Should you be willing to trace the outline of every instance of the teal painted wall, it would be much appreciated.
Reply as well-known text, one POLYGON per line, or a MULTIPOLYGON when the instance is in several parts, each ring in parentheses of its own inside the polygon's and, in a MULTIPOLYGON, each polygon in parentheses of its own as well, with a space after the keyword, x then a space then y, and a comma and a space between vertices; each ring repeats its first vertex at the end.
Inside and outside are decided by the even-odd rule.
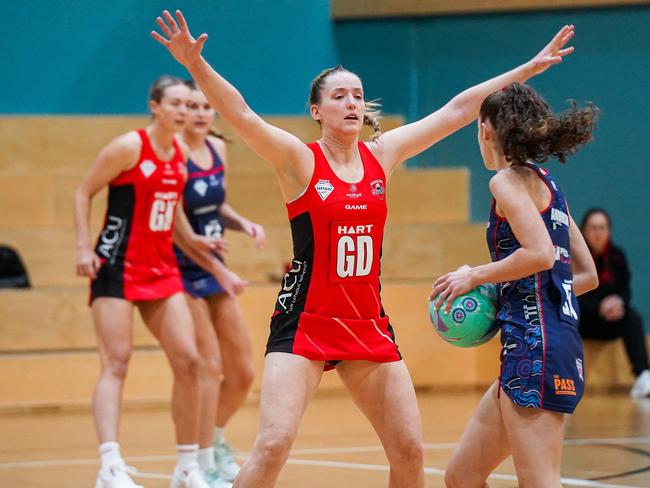
MULTIPOLYGON (((148 84, 161 73, 187 75, 149 35, 162 8, 182 7, 195 33, 206 31, 211 35, 205 48, 205 57, 239 88, 257 112, 271 114, 302 114, 305 109, 309 81, 323 68, 341 62, 362 75, 369 98, 382 97, 386 112, 402 114, 412 121, 438 108, 461 89, 512 67, 534 54, 563 23, 571 22, 577 26, 576 53, 561 65, 531 82, 556 109, 563 109, 565 99, 592 100, 603 109, 596 140, 564 166, 552 165, 569 198, 574 216, 579 217, 588 206, 601 205, 612 211, 616 240, 626 249, 633 267, 634 300, 650 321, 650 288, 644 278, 649 275, 650 210, 645 193, 650 186, 650 95, 650 7, 418 18, 397 20, 330 22, 328 0, 185 0, 178 2, 157 0, 63 1, 28 0, 6 3, 0 21, 0 51, 3 63, 0 114, 140 114, 145 112, 148 84)), ((409 165, 466 166, 472 169, 472 219, 485 220, 489 197, 487 186, 489 175, 483 168, 475 141, 475 130, 472 126, 440 143, 409 165)))
MULTIPOLYGON (((592 101, 601 108, 602 114, 595 140, 563 166, 553 163, 549 165, 566 192, 575 219, 579 220, 585 210, 592 205, 603 206, 612 213, 615 240, 627 251, 633 274, 633 300, 650 322, 650 285, 646 279, 650 274, 650 207, 648 196, 650 180, 650 7, 417 18, 409 19, 339 22, 336 26, 337 51, 343 64, 359 73, 363 79, 368 97, 381 97, 386 112, 405 114, 408 120, 416 120, 435 110, 463 89, 515 66, 535 54, 565 22, 576 24, 575 53, 563 63, 530 82, 557 111, 566 108, 565 100, 592 101)), ((484 169, 476 141, 476 127, 472 125, 443 141, 409 163, 413 166, 467 166, 472 170, 471 215, 477 222, 486 220, 490 198, 488 181, 491 174, 484 169)))
POLYGON ((0 92, 0 114, 108 114, 145 113, 148 86, 155 77, 164 73, 187 77, 186 73, 148 33, 156 27, 155 18, 165 9, 182 8, 194 33, 207 32, 210 36, 204 50, 206 57, 243 92, 252 106, 263 113, 301 113, 305 108, 309 81, 326 65, 336 64, 329 0, 185 0, 181 1, 139 0, 82 1, 78 0, 24 0, 19 2, 4 2, 0 22, 0 52, 2 56, 2 88, 0 92))

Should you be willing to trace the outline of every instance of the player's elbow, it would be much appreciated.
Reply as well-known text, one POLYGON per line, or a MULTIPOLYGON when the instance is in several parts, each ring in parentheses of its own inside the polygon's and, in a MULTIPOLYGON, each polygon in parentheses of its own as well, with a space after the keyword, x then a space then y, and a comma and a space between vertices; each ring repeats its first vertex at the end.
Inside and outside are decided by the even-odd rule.
POLYGON ((589 271, 588 276, 586 282, 586 286, 587 290, 585 291, 591 291, 595 289, 599 286, 599 280, 597 272, 595 268, 594 269, 589 271))
POLYGON ((538 251, 535 256, 536 264, 540 270, 549 270, 554 266, 556 258, 555 254, 555 250, 553 246, 549 246, 538 251))

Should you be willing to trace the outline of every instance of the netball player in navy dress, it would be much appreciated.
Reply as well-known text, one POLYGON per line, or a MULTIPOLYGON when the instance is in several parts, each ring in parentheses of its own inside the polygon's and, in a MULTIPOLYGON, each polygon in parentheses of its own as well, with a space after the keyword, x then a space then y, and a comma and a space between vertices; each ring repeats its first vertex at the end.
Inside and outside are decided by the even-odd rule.
MULTIPOLYGON (((213 478, 216 471, 225 480, 233 481, 240 470, 222 433, 228 421, 244 401, 254 378, 251 339, 236 297, 227 293, 213 276, 195 263, 180 250, 175 250, 186 294, 195 325, 199 352, 204 363, 200 380, 201 414, 199 463, 207 478, 213 478)), ((195 233, 221 239, 226 228, 242 232, 255 239, 258 248, 263 248, 266 242, 264 228, 236 213, 226 202, 226 143, 222 137, 215 135, 212 128, 216 114, 202 93, 192 81, 186 83, 191 89, 188 118, 182 136, 191 154, 187 162, 188 177, 184 192, 183 208, 195 233)))
POLYGON ((260 401, 260 427, 250 456, 234 483, 236 487, 266 488, 274 486, 295 438, 303 413, 318 387, 324 368, 335 368, 348 392, 379 435, 390 465, 389 487, 424 487, 421 423, 413 385, 396 345, 393 330, 381 304, 379 289, 379 260, 385 220, 387 180, 399 164, 476 119, 484 96, 511 82, 522 81, 542 72, 572 50, 561 50, 572 35, 573 29, 567 25, 535 58, 512 71, 464 91, 429 117, 377 136, 369 144, 358 140, 364 122, 373 126, 377 133, 376 112, 365 103, 362 82, 356 75, 340 67, 323 71, 312 83, 309 100, 311 116, 321 125, 322 139, 307 145, 294 136, 265 122, 246 103, 241 94, 200 56, 207 34, 194 40, 181 13, 177 11, 178 23, 167 11, 156 21, 165 36, 151 33, 192 75, 222 119, 229 123, 247 144, 274 167, 287 207, 294 244, 293 267, 284 277, 271 322, 260 401))
POLYGON ((465 266, 438 279, 431 297, 448 310, 454 297, 486 282, 497 283, 499 302, 497 318, 501 325, 501 374, 482 399, 448 465, 445 480, 448 487, 483 487, 488 476, 508 455, 512 454, 520 486, 560 486, 560 463, 565 417, 574 411, 583 394, 585 378, 582 345, 577 328, 579 313, 576 297, 596 287, 598 282, 595 266, 582 235, 571 217, 565 196, 549 171, 537 165, 553 156, 562 161, 590 139, 597 111, 590 107, 579 110, 575 108, 557 118, 546 103, 529 87, 515 83, 488 96, 482 104, 479 119, 479 143, 486 168, 497 171, 489 184, 494 197, 486 236, 493 263, 472 268, 465 266))

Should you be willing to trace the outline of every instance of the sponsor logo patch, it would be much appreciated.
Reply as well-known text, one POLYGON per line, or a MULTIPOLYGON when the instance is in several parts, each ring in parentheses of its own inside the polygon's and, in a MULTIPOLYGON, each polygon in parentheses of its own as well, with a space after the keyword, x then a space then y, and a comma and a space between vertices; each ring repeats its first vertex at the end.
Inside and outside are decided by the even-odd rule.
POLYGON ((155 171, 156 169, 156 165, 150 160, 144 160, 139 166, 139 168, 142 173, 145 177, 146 178, 150 177, 155 171))
POLYGON ((568 215, 564 212, 555 208, 551 208, 551 219, 553 222, 553 228, 555 229, 560 226, 564 226, 569 227, 569 219, 568 215))
POLYGON ((323 179, 319 179, 319 181, 315 184, 315 188, 317 192, 324 202, 333 191, 334 187, 329 180, 323 179))
POLYGON ((576 369, 577 369, 580 380, 584 381, 583 372, 583 363, 581 359, 580 358, 576 358, 575 362, 576 364, 576 369))
POLYGON ((555 260, 566 264, 571 264, 571 259, 569 251, 565 248, 560 246, 555 246, 555 260))
POLYGON ((382 200, 384 199, 385 191, 384 183, 383 180, 379 179, 374 179, 370 184, 372 196, 376 196, 382 200))
POLYGON ((573 379, 562 378, 558 375, 553 375, 555 392, 556 395, 566 395, 575 396, 576 392, 575 383, 573 379))
POLYGON ((199 179, 194 182, 193 186, 192 186, 194 191, 200 195, 201 197, 205 196, 208 188, 208 184, 202 179, 199 179))

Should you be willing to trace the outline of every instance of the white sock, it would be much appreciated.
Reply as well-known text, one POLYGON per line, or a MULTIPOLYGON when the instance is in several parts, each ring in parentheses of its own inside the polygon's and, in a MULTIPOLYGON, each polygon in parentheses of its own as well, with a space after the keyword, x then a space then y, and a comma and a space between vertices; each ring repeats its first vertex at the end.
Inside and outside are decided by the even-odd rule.
POLYGON ((100 444, 98 448, 101 460, 101 466, 105 468, 110 466, 121 460, 122 458, 120 451, 120 447, 118 443, 113 441, 100 444))
POLYGON ((224 427, 214 427, 213 434, 213 442, 216 443, 219 441, 224 439, 224 427))
POLYGON ((216 465, 214 459, 214 447, 209 447, 207 448, 200 448, 198 451, 198 460, 200 468, 204 471, 212 469, 216 469, 216 465))
POLYGON ((186 444, 182 445, 176 445, 177 453, 177 462, 176 466, 180 469, 186 469, 190 464, 198 462, 198 444, 186 444))

